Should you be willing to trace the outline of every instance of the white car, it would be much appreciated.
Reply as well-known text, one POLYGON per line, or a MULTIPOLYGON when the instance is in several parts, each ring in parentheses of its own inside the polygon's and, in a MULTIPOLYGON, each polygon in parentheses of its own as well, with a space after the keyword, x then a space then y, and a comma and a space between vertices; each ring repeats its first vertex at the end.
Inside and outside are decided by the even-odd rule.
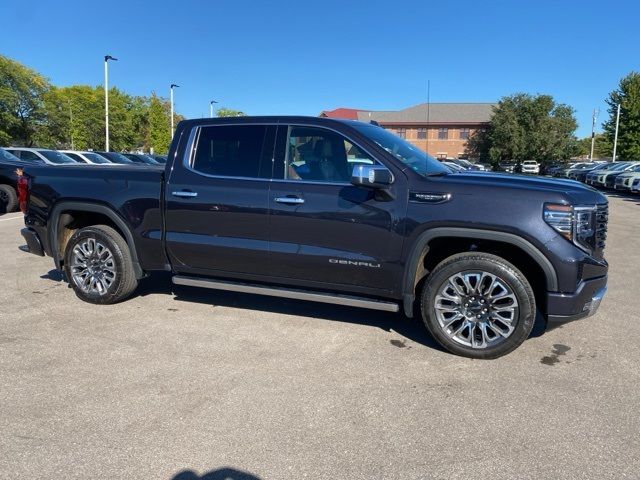
POLYGON ((634 179, 632 184, 631 187, 631 192, 634 193, 640 193, 640 178, 635 178, 637 179, 634 179))
POLYGON ((16 156, 21 160, 25 162, 31 162, 50 165, 73 164, 77 164, 77 162, 63 153, 53 150, 36 148, 18 147, 7 147, 5 150, 16 156))
POLYGON ((63 153, 79 163, 95 164, 116 165, 104 157, 94 152, 84 151, 62 150, 58 150, 63 153))
POLYGON ((523 161, 521 166, 522 172, 522 173, 533 174, 539 174, 540 172, 540 166, 538 162, 536 161, 530 160, 528 161, 523 161))
POLYGON ((615 180, 614 187, 615 190, 625 190, 630 191, 632 187, 633 183, 635 179, 640 179, 640 163, 630 170, 617 176, 615 180))

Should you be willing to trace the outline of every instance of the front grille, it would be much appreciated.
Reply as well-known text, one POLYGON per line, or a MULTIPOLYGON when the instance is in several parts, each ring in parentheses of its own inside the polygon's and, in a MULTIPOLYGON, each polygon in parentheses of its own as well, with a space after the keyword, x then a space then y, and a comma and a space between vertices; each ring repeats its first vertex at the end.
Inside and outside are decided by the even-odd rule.
POLYGON ((608 205, 598 205, 596 209, 595 226, 595 249, 597 254, 598 252, 601 256, 605 247, 606 239, 607 235, 608 213, 608 205))

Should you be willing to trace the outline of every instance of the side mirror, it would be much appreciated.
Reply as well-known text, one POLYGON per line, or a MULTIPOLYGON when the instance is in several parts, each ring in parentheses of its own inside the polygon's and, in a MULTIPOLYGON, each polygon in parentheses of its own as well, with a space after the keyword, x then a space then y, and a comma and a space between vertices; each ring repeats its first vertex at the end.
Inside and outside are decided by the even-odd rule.
POLYGON ((377 165, 357 165, 353 167, 351 182, 353 185, 371 188, 378 188, 385 189, 393 183, 393 176, 390 170, 383 166, 377 165))

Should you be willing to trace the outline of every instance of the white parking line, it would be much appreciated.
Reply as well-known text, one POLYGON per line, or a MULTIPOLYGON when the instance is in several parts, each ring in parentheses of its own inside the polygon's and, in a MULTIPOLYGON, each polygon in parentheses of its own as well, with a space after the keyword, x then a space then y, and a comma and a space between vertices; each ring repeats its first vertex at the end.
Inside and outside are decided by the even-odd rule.
POLYGON ((22 219, 23 217, 22 215, 18 215, 20 216, 16 216, 7 218, 0 218, 0 222, 12 220, 18 219, 22 219))

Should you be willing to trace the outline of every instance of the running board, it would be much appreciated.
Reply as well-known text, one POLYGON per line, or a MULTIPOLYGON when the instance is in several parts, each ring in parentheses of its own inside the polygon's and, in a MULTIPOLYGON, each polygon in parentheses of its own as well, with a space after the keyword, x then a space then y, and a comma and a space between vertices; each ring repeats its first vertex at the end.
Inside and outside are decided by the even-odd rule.
POLYGON ((214 280, 183 276, 174 276, 172 280, 174 284, 229 291, 255 294, 293 299, 326 303, 393 312, 399 312, 399 304, 392 302, 380 301, 359 297, 315 292, 293 289, 266 287, 248 284, 214 280))

